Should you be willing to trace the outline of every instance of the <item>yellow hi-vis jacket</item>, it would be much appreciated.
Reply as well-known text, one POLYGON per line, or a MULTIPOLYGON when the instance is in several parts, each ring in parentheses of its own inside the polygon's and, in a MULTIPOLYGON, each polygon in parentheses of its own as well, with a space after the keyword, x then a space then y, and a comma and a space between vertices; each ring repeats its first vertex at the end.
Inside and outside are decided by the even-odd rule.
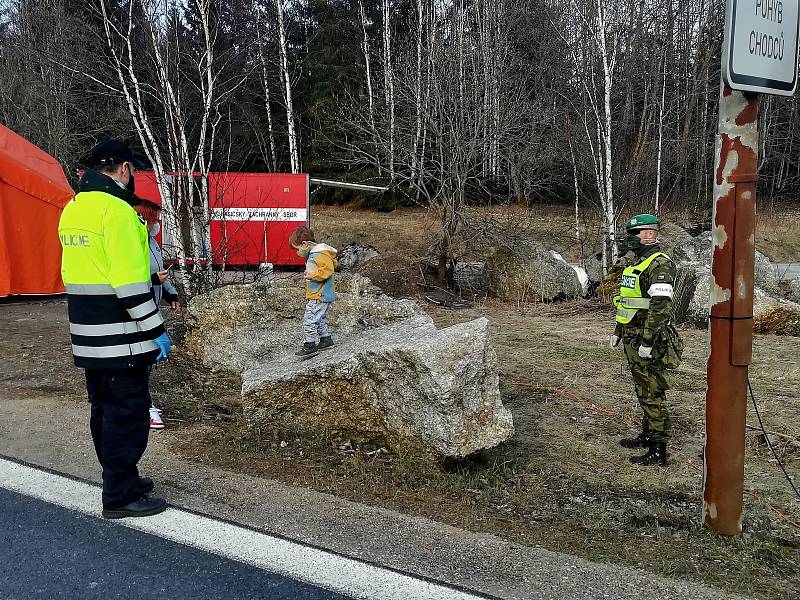
POLYGON ((640 282, 640 275, 645 272, 652 262, 658 257, 667 255, 661 252, 656 252, 638 264, 627 267, 623 272, 620 287, 620 294, 614 297, 613 302, 617 310, 616 315, 616 322, 625 325, 631 322, 639 310, 648 310, 650 306, 650 298, 643 295, 640 282))
POLYGON ((97 369, 116 369, 147 366, 154 363, 160 349, 154 340, 164 332, 163 321, 152 297, 147 230, 139 216, 123 198, 127 192, 111 179, 97 172, 86 172, 81 191, 64 209, 60 219, 58 231, 62 247, 62 277, 66 287, 73 356, 77 367, 97 369))

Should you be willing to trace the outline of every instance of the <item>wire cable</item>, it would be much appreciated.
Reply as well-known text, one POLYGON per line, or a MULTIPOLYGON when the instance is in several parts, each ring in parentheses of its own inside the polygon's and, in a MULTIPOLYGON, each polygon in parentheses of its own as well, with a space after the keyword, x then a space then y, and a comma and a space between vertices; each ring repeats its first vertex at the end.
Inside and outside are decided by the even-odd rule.
POLYGON ((772 444, 770 437, 765 428, 762 419, 758 406, 756 402, 749 377, 748 378, 748 388, 750 395, 758 420, 762 433, 767 444, 787 480, 797 496, 800 500, 800 492, 791 477, 787 472, 782 461, 779 457, 772 444))

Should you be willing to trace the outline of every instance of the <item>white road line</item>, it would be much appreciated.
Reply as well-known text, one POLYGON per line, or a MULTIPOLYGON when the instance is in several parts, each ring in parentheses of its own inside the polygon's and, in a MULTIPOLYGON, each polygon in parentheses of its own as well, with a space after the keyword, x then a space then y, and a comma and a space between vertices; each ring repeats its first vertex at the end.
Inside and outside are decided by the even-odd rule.
MULTIPOLYGON (((116 520, 115 523, 250 565, 341 594, 361 599, 380 600, 479 600, 479 597, 360 562, 248 529, 190 513, 176 508, 171 508, 153 517, 116 520)), ((0 487, 12 491, 91 516, 101 518, 101 490, 97 487, 0 458, 0 487)))

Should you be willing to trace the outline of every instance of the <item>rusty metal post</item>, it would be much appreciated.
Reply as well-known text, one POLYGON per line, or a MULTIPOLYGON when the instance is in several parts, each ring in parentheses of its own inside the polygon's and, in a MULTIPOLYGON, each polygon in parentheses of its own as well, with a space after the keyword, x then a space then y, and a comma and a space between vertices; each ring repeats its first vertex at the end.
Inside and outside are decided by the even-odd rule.
POLYGON ((725 535, 739 535, 742 530, 745 430, 748 370, 752 355, 756 188, 758 163, 758 95, 734 91, 723 84, 720 96, 716 162, 714 176, 713 247, 709 329, 711 347, 707 365, 708 388, 706 398, 706 436, 704 457, 703 510, 705 524, 725 535))

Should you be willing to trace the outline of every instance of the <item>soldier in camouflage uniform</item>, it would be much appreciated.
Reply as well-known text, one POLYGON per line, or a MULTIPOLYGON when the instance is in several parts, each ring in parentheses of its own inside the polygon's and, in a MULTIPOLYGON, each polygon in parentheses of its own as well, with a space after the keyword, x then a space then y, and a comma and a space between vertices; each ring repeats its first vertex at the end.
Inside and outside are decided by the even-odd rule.
POLYGON ((632 374, 638 399, 644 413, 642 431, 637 437, 620 440, 624 448, 647 448, 647 454, 630 458, 632 463, 639 465, 666 465, 668 444, 671 433, 671 424, 666 402, 666 392, 669 388, 669 374, 667 369, 678 367, 683 344, 671 323, 672 300, 676 269, 671 259, 661 251, 657 240, 658 220, 654 215, 643 214, 630 218, 625 225, 628 236, 628 247, 636 256, 635 263, 624 270, 619 293, 614 300, 617 311, 615 330, 610 339, 610 347, 617 348, 621 341, 632 374))

